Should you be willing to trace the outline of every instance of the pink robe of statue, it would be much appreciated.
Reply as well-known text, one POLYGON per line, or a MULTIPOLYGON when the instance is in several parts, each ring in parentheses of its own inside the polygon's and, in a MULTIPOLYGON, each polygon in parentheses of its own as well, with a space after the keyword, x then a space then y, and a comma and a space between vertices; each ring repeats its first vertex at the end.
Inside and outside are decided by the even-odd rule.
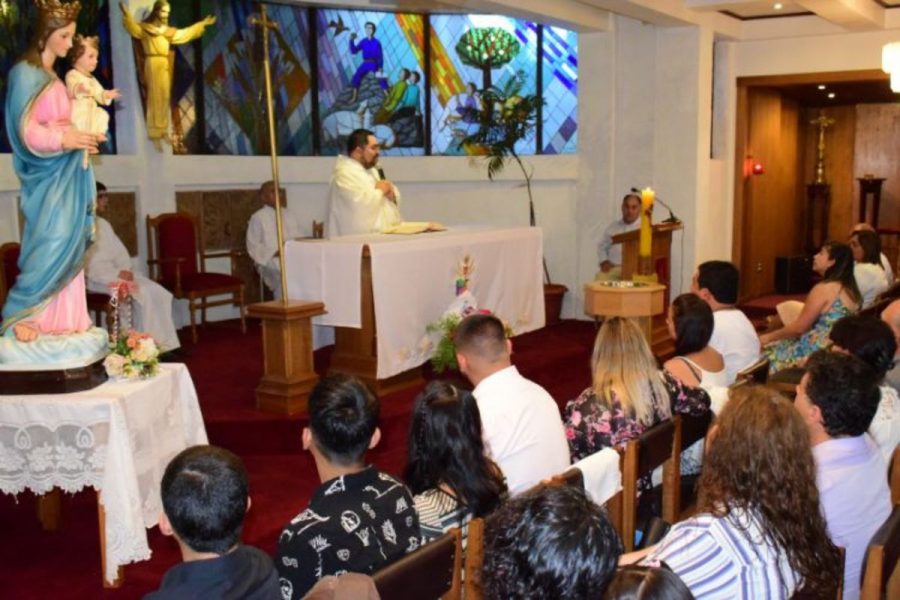
MULTIPOLYGON (((37 99, 27 117, 24 139, 29 149, 36 154, 45 154, 61 152, 63 133, 70 125, 70 117, 71 105, 64 84, 57 78, 37 99)), ((24 320, 37 327, 41 334, 62 334, 85 331, 94 326, 86 307, 86 293, 83 269, 50 302, 44 309, 24 320)))

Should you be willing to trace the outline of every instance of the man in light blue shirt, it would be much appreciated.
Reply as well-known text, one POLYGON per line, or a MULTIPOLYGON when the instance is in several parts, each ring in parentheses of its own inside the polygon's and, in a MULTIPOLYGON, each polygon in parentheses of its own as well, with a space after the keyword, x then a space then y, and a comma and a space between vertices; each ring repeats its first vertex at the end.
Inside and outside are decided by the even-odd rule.
POLYGON ((817 467, 817 480, 822 508, 832 541, 845 549, 844 600, 859 598, 861 565, 868 545, 875 532, 891 513, 891 501, 883 459, 875 443, 866 433, 876 412, 880 398, 875 375, 870 367, 855 357, 834 352, 818 351, 809 358, 806 371, 797 389, 795 406, 807 423, 817 467))
POLYGON ((596 276, 595 280, 619 280, 621 276, 622 252, 621 244, 613 244, 612 236, 636 230, 640 227, 641 199, 637 194, 628 194, 623 199, 621 209, 623 218, 610 224, 605 230, 598 247, 599 270, 596 276))

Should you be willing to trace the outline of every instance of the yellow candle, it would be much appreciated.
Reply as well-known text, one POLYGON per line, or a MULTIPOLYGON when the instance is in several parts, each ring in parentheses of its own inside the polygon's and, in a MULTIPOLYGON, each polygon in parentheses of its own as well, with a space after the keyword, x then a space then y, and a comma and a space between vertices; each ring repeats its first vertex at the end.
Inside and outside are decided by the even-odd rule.
POLYGON ((641 195, 642 206, 639 245, 639 256, 647 257, 651 256, 652 233, 651 212, 655 195, 654 191, 649 187, 642 190, 641 195))

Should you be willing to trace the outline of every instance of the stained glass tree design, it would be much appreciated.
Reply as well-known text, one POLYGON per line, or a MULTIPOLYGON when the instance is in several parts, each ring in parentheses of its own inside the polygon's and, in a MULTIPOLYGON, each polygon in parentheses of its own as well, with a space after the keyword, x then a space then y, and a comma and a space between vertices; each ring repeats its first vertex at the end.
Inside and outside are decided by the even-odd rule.
POLYGON ((520 44, 511 33, 501 28, 495 27, 469 29, 460 39, 455 48, 458 55, 464 64, 481 69, 483 78, 483 90, 492 87, 492 70, 500 67, 510 62, 520 52, 520 44))

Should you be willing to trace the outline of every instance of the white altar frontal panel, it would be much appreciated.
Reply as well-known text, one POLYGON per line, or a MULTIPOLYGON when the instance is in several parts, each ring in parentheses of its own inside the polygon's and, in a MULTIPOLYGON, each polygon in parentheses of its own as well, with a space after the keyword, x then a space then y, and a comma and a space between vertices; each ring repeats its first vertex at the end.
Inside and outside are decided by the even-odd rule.
POLYGON ((326 240, 297 240, 286 243, 285 255, 288 292, 291 299, 324 300, 327 314, 314 318, 314 324, 359 328, 361 321, 361 259, 364 247, 368 245, 371 261, 378 358, 377 379, 384 379, 418 366, 430 358, 437 337, 425 335, 427 325, 437 321, 448 309, 456 296, 455 282, 462 260, 468 255, 474 267, 469 277, 469 290, 475 298, 479 308, 488 309, 509 324, 516 335, 543 327, 545 318, 542 279, 542 231, 538 228, 489 229, 485 227, 469 226, 445 231, 406 236, 379 234, 340 237, 326 240))
POLYGON ((71 494, 88 486, 98 490, 105 512, 106 562, 103 575, 107 581, 115 581, 119 566, 151 557, 145 529, 155 526, 162 508, 159 487, 165 468, 174 455, 189 446, 208 443, 195 389, 187 369, 183 364, 161 364, 158 376, 144 380, 109 381, 89 391, 56 395, 0 395, 0 492, 17 495, 27 489, 41 495, 57 487, 71 494))

